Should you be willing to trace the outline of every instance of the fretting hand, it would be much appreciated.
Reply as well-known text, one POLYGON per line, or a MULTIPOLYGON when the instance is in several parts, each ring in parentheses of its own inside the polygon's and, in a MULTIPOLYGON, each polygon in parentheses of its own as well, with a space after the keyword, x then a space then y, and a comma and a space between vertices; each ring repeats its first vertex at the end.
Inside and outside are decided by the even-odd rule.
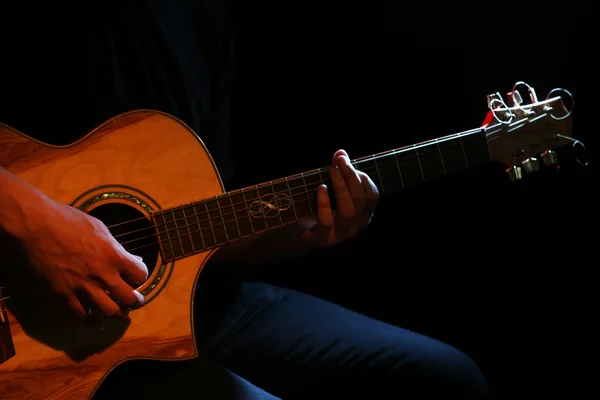
POLYGON ((308 241, 311 247, 320 248, 330 246, 342 242, 355 236, 358 232, 369 224, 379 200, 379 192, 376 186, 367 174, 357 170, 352 166, 348 154, 343 150, 339 150, 334 154, 331 172, 331 182, 336 202, 336 211, 332 209, 327 187, 322 184, 317 190, 317 219, 312 221, 303 234, 303 238, 308 241))

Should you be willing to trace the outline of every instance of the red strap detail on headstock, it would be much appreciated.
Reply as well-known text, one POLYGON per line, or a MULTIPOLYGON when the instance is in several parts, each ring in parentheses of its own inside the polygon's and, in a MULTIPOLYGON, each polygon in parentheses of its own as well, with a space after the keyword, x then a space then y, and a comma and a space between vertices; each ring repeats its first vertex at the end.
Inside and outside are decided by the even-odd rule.
POLYGON ((481 126, 483 128, 487 127, 492 121, 495 118, 493 112, 489 111, 488 112, 481 126))

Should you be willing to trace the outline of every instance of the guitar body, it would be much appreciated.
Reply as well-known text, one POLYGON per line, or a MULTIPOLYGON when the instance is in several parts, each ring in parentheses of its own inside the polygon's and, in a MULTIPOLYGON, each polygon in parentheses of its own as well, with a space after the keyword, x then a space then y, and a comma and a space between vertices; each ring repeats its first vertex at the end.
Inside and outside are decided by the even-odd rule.
MULTIPOLYGON (((24 290, 10 290, 11 299, 7 303, 7 314, 16 354, 0 365, 0 399, 47 399, 76 400, 91 398, 103 380, 119 363, 132 359, 181 360, 197 356, 192 315, 194 290, 198 275, 212 252, 208 251, 170 263, 162 262, 158 247, 155 243, 133 251, 143 257, 151 272, 148 281, 137 289, 146 295, 147 302, 141 309, 133 311, 124 319, 99 318, 91 322, 76 319, 63 303, 59 303, 20 267, 20 279, 11 282, 24 290)), ((77 207, 93 215, 110 215, 113 210, 136 216, 140 223, 148 222, 151 212, 223 193, 223 186, 210 154, 197 136, 185 125, 171 116, 154 111, 135 111, 118 116, 103 124, 81 140, 69 146, 51 146, 34 140, 7 126, 0 124, 0 164, 7 169, 57 201, 77 207)), ((57 125, 49 129, 60 129, 57 125)))

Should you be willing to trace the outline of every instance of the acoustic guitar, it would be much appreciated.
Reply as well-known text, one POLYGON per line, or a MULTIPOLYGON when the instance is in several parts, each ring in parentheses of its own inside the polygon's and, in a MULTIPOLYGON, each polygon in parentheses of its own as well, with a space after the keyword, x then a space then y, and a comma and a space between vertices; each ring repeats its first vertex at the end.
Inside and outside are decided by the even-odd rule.
MULTIPOLYGON (((197 278, 214 251, 227 243, 315 215, 316 187, 328 179, 329 168, 321 168, 226 193, 212 158, 200 138, 182 122, 170 115, 152 110, 138 110, 113 117, 77 142, 64 146, 55 146, 37 141, 8 126, 0 124, 0 165, 56 200, 98 217, 127 250, 142 257, 151 272, 147 281, 137 288, 147 299, 143 307, 130 311, 126 318, 104 318, 95 326, 75 317, 74 313, 41 286, 25 266, 12 266, 10 260, 2 259, 1 273, 18 270, 18 278, 0 280, 5 285, 4 295, 0 294, 0 398, 4 400, 79 400, 91 398, 107 375, 119 364, 133 359, 182 360, 196 357, 192 304, 197 278)), ((528 89, 531 102, 525 102, 514 87, 505 100, 498 93, 488 96, 489 110, 482 127, 353 160, 352 165, 368 174, 384 194, 489 162, 502 163, 513 180, 556 163, 556 149, 579 142, 572 137, 571 112, 558 94, 539 101, 532 87, 528 89)))

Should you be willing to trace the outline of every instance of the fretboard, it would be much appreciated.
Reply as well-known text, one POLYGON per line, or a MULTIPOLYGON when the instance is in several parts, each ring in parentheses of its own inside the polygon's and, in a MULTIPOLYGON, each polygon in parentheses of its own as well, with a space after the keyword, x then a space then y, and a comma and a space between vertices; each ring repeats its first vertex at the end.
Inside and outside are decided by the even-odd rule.
MULTIPOLYGON (((210 198, 154 213, 154 218, 163 258, 167 262, 221 246, 238 239, 273 229, 316 214, 316 190, 318 186, 329 181, 329 167, 314 170, 226 193, 210 198)), ((466 169, 490 161, 490 155, 484 129, 477 129, 353 160, 355 168, 368 174, 383 195, 466 169)))

